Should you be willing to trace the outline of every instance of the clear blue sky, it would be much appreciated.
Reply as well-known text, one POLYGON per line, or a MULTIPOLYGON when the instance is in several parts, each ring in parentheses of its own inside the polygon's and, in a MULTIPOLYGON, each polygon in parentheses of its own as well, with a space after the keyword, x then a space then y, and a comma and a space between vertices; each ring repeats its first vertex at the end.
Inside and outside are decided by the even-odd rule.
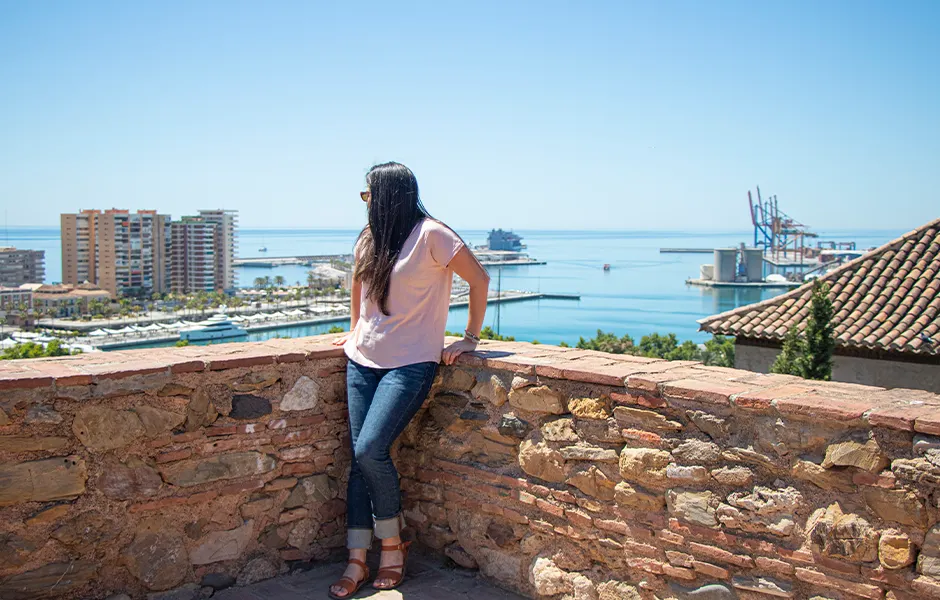
POLYGON ((749 227, 745 193, 757 183, 795 217, 818 228, 913 228, 940 214, 940 1, 813 1, 510 2, 171 2, 0 2, 0 200, 11 225, 56 225, 59 213, 85 208, 156 208, 176 216, 207 207, 237 208, 243 227, 360 227, 365 217, 358 195, 364 173, 374 161, 399 160, 415 170, 429 211, 458 228, 665 229, 741 230, 749 227))

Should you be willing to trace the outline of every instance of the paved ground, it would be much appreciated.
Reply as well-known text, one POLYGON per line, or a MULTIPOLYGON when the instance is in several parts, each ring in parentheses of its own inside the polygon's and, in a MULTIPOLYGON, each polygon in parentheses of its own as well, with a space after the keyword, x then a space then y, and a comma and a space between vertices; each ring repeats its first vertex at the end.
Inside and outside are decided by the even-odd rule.
MULTIPOLYGON (((376 591, 367 583, 354 598, 377 600, 522 600, 522 597, 494 586, 486 582, 474 572, 458 569, 449 569, 442 566, 439 559, 415 554, 409 557, 407 579, 397 590, 376 591)), ((342 573, 344 563, 332 563, 316 567, 308 571, 283 576, 241 588, 231 588, 215 593, 212 600, 313 600, 328 599, 327 589, 342 573)), ((370 568, 374 574, 376 570, 370 559, 370 568)))

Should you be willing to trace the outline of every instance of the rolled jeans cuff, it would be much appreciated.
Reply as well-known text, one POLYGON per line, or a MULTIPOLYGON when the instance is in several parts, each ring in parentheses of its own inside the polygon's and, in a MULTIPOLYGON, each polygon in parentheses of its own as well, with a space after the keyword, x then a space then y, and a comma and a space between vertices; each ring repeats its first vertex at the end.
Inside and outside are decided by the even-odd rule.
POLYGON ((357 529, 351 528, 347 530, 347 549, 370 549, 372 545, 372 529, 357 529))
POLYGON ((380 539, 385 539, 399 536, 403 525, 403 515, 400 513, 393 517, 385 519, 375 519, 374 526, 375 536, 380 539))

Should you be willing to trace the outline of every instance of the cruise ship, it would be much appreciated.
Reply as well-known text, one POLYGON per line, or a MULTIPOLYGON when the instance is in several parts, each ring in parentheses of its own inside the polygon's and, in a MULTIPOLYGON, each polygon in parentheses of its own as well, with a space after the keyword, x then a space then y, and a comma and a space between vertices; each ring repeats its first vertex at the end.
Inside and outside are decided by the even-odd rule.
POLYGON ((180 339, 194 342, 201 341, 207 341, 242 337, 247 336, 247 331, 230 321, 226 315, 220 313, 212 316, 208 320, 198 323, 193 326, 180 330, 180 339))

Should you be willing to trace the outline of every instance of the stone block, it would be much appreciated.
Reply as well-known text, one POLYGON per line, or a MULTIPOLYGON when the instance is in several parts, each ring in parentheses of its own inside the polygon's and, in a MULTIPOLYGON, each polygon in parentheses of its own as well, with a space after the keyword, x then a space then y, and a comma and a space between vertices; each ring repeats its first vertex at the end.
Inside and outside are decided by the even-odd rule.
POLYGON ((708 491, 696 492, 673 490, 669 490, 666 495, 667 504, 670 515, 687 522, 705 527, 715 528, 719 525, 716 513, 720 500, 714 493, 708 491))
POLYGON ((270 401, 263 397, 251 394, 235 394, 232 398, 232 409, 228 415, 231 418, 239 420, 255 420, 272 413, 272 407, 270 401))
POLYGON ((462 392, 468 392, 475 386, 476 380, 474 376, 466 370, 454 367, 444 369, 442 384, 444 389, 462 392))
POLYGON ((530 424, 513 415, 503 415, 497 427, 497 431, 502 435, 516 440, 520 440, 524 438, 532 428, 530 424))
POLYGON ((97 567, 94 563, 84 560, 48 564, 26 572, 13 575, 5 579, 0 585, 0 598, 7 600, 30 600, 48 595, 50 589, 55 588, 58 594, 64 595, 79 589, 91 581, 96 575, 97 567))
POLYGON ((722 467, 717 469, 713 469, 710 473, 711 477, 720 484, 732 487, 748 487, 752 485, 754 478, 754 474, 748 467, 736 466, 734 467, 722 467))
POLYGON ((545 440, 553 442, 579 442, 580 438, 575 429, 574 419, 568 418, 560 418, 555 420, 544 423, 541 428, 542 435, 545 440))
POLYGON ((0 452, 19 453, 58 450, 68 446, 69 440, 65 437, 25 435, 6 435, 0 437, 0 452))
POLYGON ((845 514, 837 502, 824 509, 820 509, 812 516, 807 524, 807 536, 814 551, 829 557, 857 563, 875 561, 878 557, 878 534, 866 520, 852 513, 845 514))
POLYGON ((105 462, 102 466, 94 488, 101 490, 107 497, 118 500, 127 500, 155 495, 162 488, 163 482, 160 476, 155 470, 136 458, 131 458, 125 465, 114 461, 105 462))
POLYGON ((536 557, 530 566, 529 573, 529 581, 533 586, 538 594, 542 596, 551 596, 566 593, 572 591, 572 587, 566 572, 558 568, 551 559, 544 557, 536 557))
POLYGON ((628 428, 651 429, 655 431, 681 431, 683 427, 682 424, 675 421, 669 420, 666 416, 654 411, 639 409, 623 406, 618 406, 613 408, 613 416, 622 428, 628 428))
POLYGON ((471 394, 474 398, 485 401, 499 408, 508 401, 508 392, 506 384, 495 374, 484 378, 477 382, 471 390, 471 394))
POLYGON ((159 409, 149 406, 144 405, 135 407, 132 410, 137 416, 143 426, 145 433, 147 437, 156 437, 172 431, 184 423, 185 419, 185 415, 159 409))
POLYGON ((768 533, 779 536, 790 536, 796 529, 794 513, 803 505, 803 496, 793 487, 781 488, 772 488, 756 486, 751 493, 735 492, 728 496, 728 504, 722 504, 716 511, 719 521, 727 527, 755 533, 768 533))
POLYGON ((585 444, 561 447, 559 451, 565 460, 576 460, 600 462, 617 462, 619 458, 617 451, 611 449, 598 447, 585 444))
POLYGON ((279 405, 279 411, 289 411, 314 410, 319 403, 320 383, 306 376, 301 376, 296 381, 289 392, 283 397, 279 405))
POLYGON ((621 453, 619 463, 620 473, 624 480, 638 483, 646 487, 659 488, 667 486, 666 467, 671 462, 671 455, 667 451, 645 448, 624 448, 621 453))
POLYGON ((181 583, 187 576, 190 566, 185 547, 180 537, 172 532, 155 527, 154 530, 144 528, 137 532, 133 541, 122 553, 122 561, 127 570, 150 590, 167 590, 181 583))
POLYGON ((649 493, 639 490, 633 486, 626 482, 618 482, 614 488, 614 499, 618 505, 627 508, 649 512, 659 512, 666 504, 666 497, 662 494, 657 494, 649 493))
POLYGON ((729 425, 727 419, 706 412, 690 410, 686 412, 686 417, 701 431, 714 440, 721 440, 727 437, 729 433, 729 425))
POLYGON ((87 476, 86 462, 79 456, 68 456, 28 462, 0 465, 0 506, 29 502, 38 502, 71 499, 84 493, 87 476))
POLYGON ((559 483, 565 481, 565 464, 562 455, 542 442, 536 444, 529 440, 524 440, 521 445, 519 451, 519 464, 523 471, 531 476, 551 482, 559 483))
POLYGON ((850 466, 865 470, 872 473, 877 473, 883 470, 890 462, 874 439, 871 439, 864 443, 849 441, 833 444, 827 447, 826 454, 822 466, 828 468, 835 466, 850 466))
POLYGON ((253 538, 253 521, 249 520, 243 525, 232 530, 211 532, 203 538, 197 541, 189 555, 190 563, 194 565, 201 565, 235 559, 239 557, 253 538))
POLYGON ((926 535, 917 560, 917 572, 921 574, 933 577, 940 577, 940 524, 934 524, 926 535))
POLYGON ((680 485, 699 485, 709 482, 709 474, 706 468, 700 465, 686 466, 670 464, 666 468, 666 477, 672 483, 680 485))
POLYGON ((194 431, 206 425, 213 423, 218 418, 218 413, 210 398, 208 393, 205 389, 201 388, 193 392, 187 409, 185 427, 186 431, 194 431))
POLYGON ((795 462, 791 469, 792 477, 807 481, 824 490, 845 492, 850 493, 856 491, 856 487, 852 480, 852 473, 834 468, 828 469, 809 461, 801 460, 795 462))
POLYGON ((916 553, 916 549, 908 535, 896 530, 888 530, 881 533, 878 545, 878 555, 880 564, 886 569, 893 570, 901 569, 913 563, 916 553))
POLYGON ((679 464, 692 465, 710 465, 715 464, 719 461, 721 453, 720 449, 716 444, 695 439, 687 439, 672 451, 672 455, 679 464))
POLYGON ((271 456, 258 452, 241 452, 237 453, 226 454, 199 459, 194 459, 165 465, 160 468, 160 474, 165 482, 184 487, 188 487, 219 480, 233 479, 263 474, 272 471, 276 466, 276 460, 271 456))
POLYGON ((928 515, 924 504, 915 493, 901 489, 887 489, 876 487, 867 487, 861 492, 868 506, 883 520, 921 528, 927 527, 928 515))
POLYGON ((62 416, 51 407, 46 405, 33 405, 28 408, 24 420, 25 424, 58 424, 62 422, 62 416))
POLYGON ((518 389, 513 389, 508 396, 509 404, 515 408, 535 413, 562 414, 566 413, 566 406, 562 399, 561 394, 546 386, 534 386, 518 389))
POLYGON ((605 473, 594 465, 582 465, 576 466, 570 470, 569 475, 566 482, 582 491, 585 494, 602 500, 609 501, 614 499, 614 488, 615 482, 610 479, 605 473))
POLYGON ((80 409, 73 420, 72 431, 82 444, 92 450, 103 451, 116 449, 128 445, 146 433, 139 418, 134 412, 123 410, 116 410, 100 406, 93 406, 80 409))
POLYGON ((568 409, 571 414, 580 419, 605 420, 611 417, 610 400, 604 396, 599 398, 571 398, 568 402, 568 409))
POLYGON ((232 391, 239 393, 257 392, 277 384, 281 379, 279 374, 275 371, 264 371, 258 372, 252 371, 247 374, 238 381, 228 384, 232 391))

